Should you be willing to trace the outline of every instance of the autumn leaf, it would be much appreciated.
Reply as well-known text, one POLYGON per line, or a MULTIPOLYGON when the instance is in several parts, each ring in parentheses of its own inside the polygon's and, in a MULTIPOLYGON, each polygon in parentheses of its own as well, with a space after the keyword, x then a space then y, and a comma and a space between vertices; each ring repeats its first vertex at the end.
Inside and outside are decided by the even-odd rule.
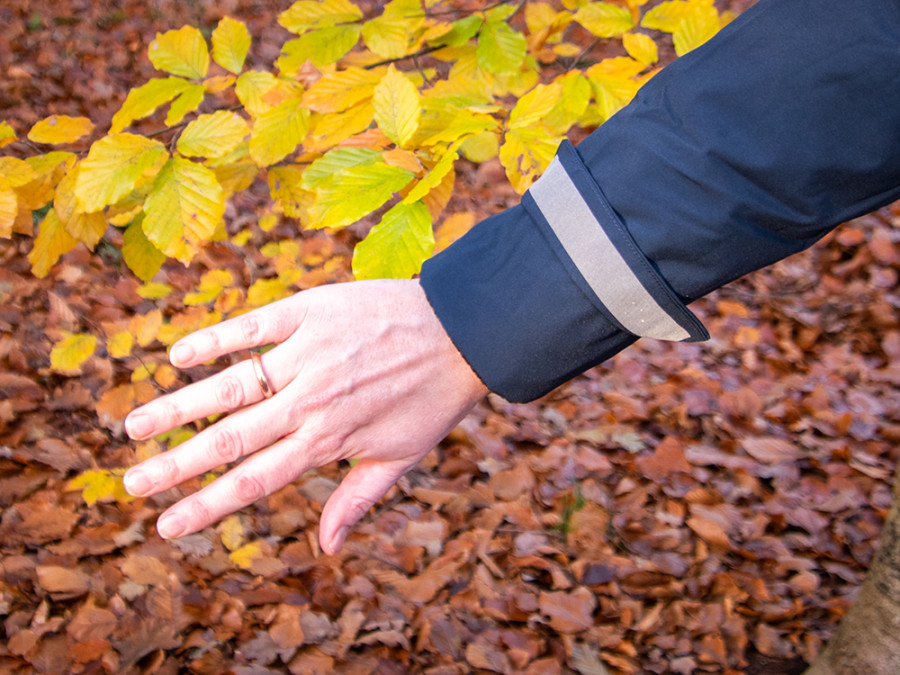
POLYGON ((63 115, 52 115, 34 124, 28 134, 28 139, 36 143, 57 144, 72 143, 93 131, 94 125, 90 119, 85 117, 74 117, 63 115))
POLYGON ((418 126, 418 117, 421 110, 418 91, 411 82, 391 65, 381 82, 375 87, 373 103, 375 112, 375 119, 380 129, 400 147, 405 147, 414 135, 418 126))
POLYGON ((0 175, 0 237, 8 238, 12 235, 13 227, 18 214, 18 202, 16 194, 5 176, 0 175))
POLYGON ((574 19, 597 37, 608 38, 620 35, 633 28, 633 18, 631 13, 627 8, 604 2, 590 2, 579 9, 574 15, 574 19))
POLYGON ((120 331, 110 336, 107 342, 107 350, 110 356, 114 358, 125 358, 130 354, 132 349, 134 340, 130 332, 126 331, 120 331))
POLYGON ((548 617, 550 625, 553 629, 563 633, 574 633, 586 630, 593 626, 593 613, 596 606, 596 598, 590 590, 582 586, 571 592, 544 592, 540 594, 539 604, 541 613, 548 617))
POLYGON ((308 30, 326 27, 356 21, 362 18, 362 13, 358 7, 348 0, 323 0, 319 2, 311 0, 298 0, 278 16, 278 23, 291 32, 301 34, 308 30))
POLYGON ((402 203, 398 204, 385 214, 380 223, 374 226, 365 239, 356 246, 353 253, 352 264, 354 274, 357 279, 394 278, 410 278, 421 270, 422 263, 431 255, 434 247, 434 238, 430 214, 424 204, 420 201, 410 204, 402 203))
POLYGON ((482 26, 478 41, 476 53, 477 62, 479 67, 491 73, 507 73, 517 71, 524 62, 527 50, 527 42, 525 36, 512 28, 504 20, 489 20, 482 26))
POLYGON ((130 193, 146 171, 167 155, 165 148, 161 143, 139 136, 126 133, 120 133, 106 136, 93 144, 87 156, 81 163, 74 191, 79 208, 83 213, 92 213, 117 202, 130 193))
POLYGON ((359 24, 349 25, 332 26, 309 32, 302 36, 286 42, 282 47, 282 53, 276 64, 283 75, 295 75, 304 64, 309 61, 318 68, 323 68, 337 62, 349 52, 358 42, 362 28, 359 24))
POLYGON ((126 492, 122 480, 125 471, 113 471, 102 469, 84 471, 66 484, 66 490, 81 490, 85 504, 92 505, 98 502, 105 502, 114 501, 123 503, 133 501, 133 497, 126 492))
POLYGON ((243 569, 249 569, 256 560, 265 557, 261 542, 257 540, 243 545, 229 553, 229 558, 233 564, 243 569))
POLYGON ((301 98, 290 99, 263 113, 255 120, 250 140, 250 155, 260 168, 277 163, 294 151, 307 133, 309 126, 309 111, 304 107, 301 98))
POLYGON ((28 255, 28 259, 32 266, 32 271, 35 276, 42 278, 46 276, 54 264, 58 261, 59 257, 75 248, 79 241, 71 236, 60 221, 55 210, 51 208, 47 213, 40 225, 38 235, 34 240, 33 248, 28 255))
POLYGON ((191 82, 177 77, 151 79, 143 85, 130 90, 122 106, 113 117, 110 129, 111 134, 119 133, 134 121, 150 115, 158 108, 174 99, 191 87, 191 82))
POLYGON ((318 187, 316 203, 310 208, 310 228, 341 227, 351 224, 386 203, 394 193, 404 188, 414 176, 410 171, 379 162, 373 164, 354 166, 341 170, 328 185, 318 187))
POLYGON ((249 128, 245 120, 237 113, 226 111, 218 111, 211 114, 200 116, 185 127, 177 142, 178 151, 187 156, 198 156, 208 158, 220 158, 232 152, 249 133, 249 128))
POLYGON ((677 56, 682 56, 703 44, 716 34, 721 26, 718 10, 714 6, 700 3, 692 3, 690 11, 682 18, 673 34, 673 42, 677 56))
POLYGON ((17 140, 17 136, 13 128, 5 121, 0 123, 0 149, 17 140))
POLYGON ((123 259, 130 270, 140 279, 145 282, 149 282, 158 272, 166 258, 165 254, 160 251, 147 237, 143 229, 144 213, 141 213, 125 230, 122 248, 123 259))
POLYGON ((97 338, 91 334, 81 333, 66 333, 61 341, 56 343, 51 351, 50 358, 52 369, 63 374, 76 374, 80 372, 80 367, 96 350, 97 338))
POLYGON ((156 68, 172 74, 198 80, 206 76, 209 65, 209 54, 206 42, 199 30, 192 26, 184 26, 180 29, 168 31, 162 34, 157 34, 156 39, 151 42, 148 49, 149 59, 156 68))
POLYGON ((655 42, 647 35, 640 33, 629 33, 623 36, 623 44, 628 54, 637 61, 649 66, 658 61, 658 48, 655 42))
POLYGON ((235 75, 240 74, 251 44, 251 37, 245 23, 227 16, 221 19, 212 33, 213 59, 216 63, 235 75))

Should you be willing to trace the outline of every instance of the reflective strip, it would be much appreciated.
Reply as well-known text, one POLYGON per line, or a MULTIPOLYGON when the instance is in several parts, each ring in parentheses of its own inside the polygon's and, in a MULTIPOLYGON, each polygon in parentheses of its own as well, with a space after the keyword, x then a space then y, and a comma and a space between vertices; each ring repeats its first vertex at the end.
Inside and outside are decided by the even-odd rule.
POLYGON ((538 207, 573 263, 603 304, 624 328, 636 335, 674 341, 687 339, 691 335, 665 311, 643 285, 611 241, 557 157, 529 191, 538 207))

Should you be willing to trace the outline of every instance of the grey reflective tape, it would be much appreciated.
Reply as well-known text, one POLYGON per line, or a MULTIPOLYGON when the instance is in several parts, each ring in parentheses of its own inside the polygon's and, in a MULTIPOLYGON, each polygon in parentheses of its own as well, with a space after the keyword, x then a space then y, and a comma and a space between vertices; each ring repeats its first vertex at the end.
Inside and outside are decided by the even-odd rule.
POLYGON ((558 159, 554 158, 547 170, 529 191, 535 202, 573 263, 603 304, 621 325, 633 334, 665 340, 680 341, 690 337, 689 333, 661 307, 643 285, 615 247, 558 159))

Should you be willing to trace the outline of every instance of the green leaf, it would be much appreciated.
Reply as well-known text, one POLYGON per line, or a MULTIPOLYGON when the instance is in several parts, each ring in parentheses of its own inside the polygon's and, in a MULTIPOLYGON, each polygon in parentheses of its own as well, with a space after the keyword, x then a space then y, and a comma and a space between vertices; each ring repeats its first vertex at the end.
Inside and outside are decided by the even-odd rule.
POLYGON ((319 2, 308 0, 300 0, 278 16, 278 22, 289 31, 298 34, 302 34, 308 30, 333 26, 338 24, 353 22, 362 18, 362 12, 352 3, 347 0, 323 0, 319 2))
POLYGON ((471 39, 477 35, 483 23, 483 19, 478 14, 472 14, 463 18, 453 22, 451 30, 435 40, 435 44, 451 46, 456 47, 464 45, 471 39))
POLYGON ((154 165, 167 154, 162 144, 144 137, 125 133, 110 135, 100 139, 92 145, 87 157, 81 163, 75 188, 75 195, 81 211, 88 213, 100 210, 104 207, 116 203, 131 192, 145 171, 154 165))
POLYGON ((227 16, 221 19, 212 34, 213 56, 214 61, 225 69, 235 74, 240 74, 251 43, 251 37, 247 28, 243 22, 227 16))
POLYGON ((317 189, 317 200, 310 210, 311 228, 342 227, 351 224, 381 206, 390 199, 393 194, 407 186, 415 175, 409 171, 379 162, 369 165, 352 167, 342 170, 330 183, 317 189))
POLYGON ((632 28, 634 24, 632 15, 628 8, 619 6, 604 2, 592 2, 578 9, 573 18, 597 37, 606 38, 614 37, 623 34, 632 28))
POLYGON ((174 157, 168 161, 158 175, 144 206, 145 218, 143 222, 143 230, 149 240, 161 251, 186 263, 193 257, 194 247, 204 242, 211 240, 222 219, 225 207, 224 193, 211 170, 182 157, 174 157))
POLYGON ((153 113, 156 109, 172 100, 191 86, 190 82, 181 78, 174 77, 150 79, 146 84, 129 91, 125 101, 119 111, 113 116, 110 133, 118 133, 130 125, 133 121, 147 116, 153 113))
POLYGON ((262 167, 277 163, 295 150, 307 133, 309 126, 309 111, 305 108, 301 99, 295 98, 283 102, 262 114, 255 120, 250 140, 250 155, 257 164, 262 167))
POLYGON ((134 220, 125 231, 122 249, 123 258, 126 264, 138 278, 145 282, 150 282, 159 270, 167 257, 148 240, 143 230, 144 215, 142 211, 134 220))
POLYGON ((380 160, 382 156, 381 152, 367 148, 341 147, 331 150, 312 163, 303 174, 301 186, 304 190, 312 191, 332 181, 339 172, 350 167, 371 165, 380 160))
POLYGON ((223 111, 202 115, 187 125, 178 140, 177 145, 179 152, 187 156, 198 156, 214 159, 223 157, 231 152, 242 142, 249 132, 249 128, 245 120, 235 112, 223 111))
POLYGON ((194 79, 199 79, 206 76, 209 64, 209 56, 207 44, 199 30, 192 26, 184 26, 180 29, 168 31, 162 34, 157 34, 156 39, 149 45, 148 52, 151 63, 158 69, 172 74, 194 79))
POLYGON ((294 76, 307 60, 320 69, 335 63, 344 56, 355 46, 359 39, 361 28, 358 24, 334 26, 312 31, 298 38, 286 42, 282 48, 282 54, 277 61, 277 66, 283 75, 294 76))
POLYGON ((385 135, 401 147, 406 147, 418 127, 418 118, 421 111, 418 91, 411 81, 398 71, 392 64, 374 91, 373 102, 376 122, 385 135))
POLYGON ((386 213, 379 224, 375 225, 366 238, 355 247, 352 262, 353 273, 357 279, 394 278, 410 278, 421 270, 422 263, 432 254, 434 247, 434 239, 431 217, 427 208, 420 200, 411 204, 399 203, 386 213))
POLYGON ((28 259, 32 266, 32 271, 36 277, 42 278, 46 276, 52 267, 62 255, 73 249, 78 244, 78 240, 73 237, 67 232, 57 216, 55 211, 52 207, 47 213, 40 225, 38 235, 34 240, 33 250, 28 254, 28 259))
POLYGON ((508 73, 518 71, 524 62, 527 50, 527 44, 525 36, 502 21, 489 21, 484 24, 478 40, 476 54, 479 67, 491 73, 508 73))

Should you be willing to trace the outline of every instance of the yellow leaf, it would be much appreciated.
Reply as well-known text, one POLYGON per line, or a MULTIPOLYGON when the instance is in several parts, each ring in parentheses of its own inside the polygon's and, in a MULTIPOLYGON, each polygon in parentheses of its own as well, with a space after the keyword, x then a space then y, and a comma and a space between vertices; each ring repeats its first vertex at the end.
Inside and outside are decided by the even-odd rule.
POLYGON ((597 37, 606 38, 614 37, 626 32, 632 28, 634 24, 633 16, 627 8, 604 2, 592 2, 578 9, 573 18, 597 37))
POLYGON ((478 163, 484 162, 497 156, 499 151, 499 133, 492 131, 486 131, 467 137, 460 146, 460 152, 468 159, 473 162, 478 163))
POLYGON ((341 112, 328 114, 314 117, 313 128, 304 143, 306 149, 313 152, 321 152, 336 146, 343 141, 367 129, 370 125, 374 118, 374 108, 371 101, 364 101, 341 112))
POLYGON ((259 279, 250 286, 247 293, 247 304, 251 307, 257 307, 262 306, 286 297, 290 294, 287 284, 280 278, 274 279, 259 279))
POLYGON ((380 82, 385 70, 381 69, 367 70, 355 67, 351 67, 344 70, 326 74, 321 78, 304 93, 303 98, 304 105, 314 111, 324 113, 341 112, 358 103, 372 97, 376 86, 380 82))
POLYGON ((371 165, 379 161, 382 157, 382 153, 367 148, 339 147, 329 151, 312 163, 303 173, 301 187, 306 190, 312 191, 333 181, 339 172, 350 167, 371 165))
POLYGON ((387 212, 379 224, 373 227, 365 239, 355 247, 352 260, 353 273, 358 280, 381 278, 410 278, 421 270, 422 263, 431 255, 434 247, 434 240, 431 217, 423 202, 419 201, 411 204, 400 203, 387 212))
POLYGON ((233 551, 229 554, 229 558, 234 564, 243 569, 248 569, 253 565, 254 561, 265 556, 263 551, 261 542, 258 540, 253 542, 248 543, 233 551))
POLYGON ((61 223, 54 209, 50 208, 39 227, 39 234, 34 240, 33 250, 28 254, 28 259, 32 266, 32 272, 41 279, 47 275, 60 256, 72 250, 79 242, 67 232, 61 223))
POLYGON ((244 119, 236 113, 222 110, 209 115, 202 115, 187 125, 178 140, 177 145, 179 152, 187 156, 199 156, 209 158, 220 158, 232 152, 243 140, 249 132, 248 126, 244 119))
POLYGON ((65 337, 53 346, 50 356, 51 367, 54 371, 64 374, 79 374, 81 366, 96 350, 97 339, 94 335, 83 333, 64 333, 65 337))
POLYGON ((247 28, 243 22, 227 16, 221 19, 212 34, 213 56, 214 61, 225 69, 235 74, 240 74, 251 43, 251 37, 247 28))
POLYGON ((9 144, 17 140, 17 136, 13 128, 5 121, 0 123, 0 148, 4 147, 9 144))
POLYGON ((157 34, 156 39, 149 45, 148 52, 151 63, 158 69, 172 74, 194 79, 199 79, 206 76, 209 64, 209 56, 207 44, 199 30, 192 26, 184 26, 180 29, 168 31, 162 34, 157 34))
POLYGON ((641 25, 645 28, 653 30, 659 30, 664 32, 673 33, 677 30, 683 18, 687 15, 690 10, 690 4, 682 0, 667 0, 652 8, 645 13, 641 21, 641 25))
POLYGON ((306 135, 309 125, 309 113, 299 98, 290 99, 263 113, 255 121, 250 140, 250 155, 256 164, 262 167, 277 163, 293 152, 306 135))
POLYGON ((278 21, 282 26, 291 32, 301 34, 308 30, 321 28, 343 23, 353 22, 362 18, 362 12, 350 0, 322 0, 318 2, 310 0, 301 0, 292 4, 289 9, 279 14, 278 21))
POLYGON ((39 176, 29 163, 23 160, 11 157, 0 157, 0 175, 4 176, 12 188, 18 188, 23 186, 36 179, 39 176))
POLYGON ((326 186, 318 188, 316 202, 310 210, 311 228, 343 227, 354 222, 383 205, 394 193, 403 189, 414 176, 411 172, 379 162, 365 166, 355 166, 342 170, 326 186))
POLYGON ((373 102, 376 122, 385 135, 401 147, 406 146, 418 127, 418 117, 421 110, 418 91, 409 79, 395 69, 392 64, 379 84, 375 87, 373 102))
POLYGON ((165 124, 169 126, 179 124, 187 114, 194 111, 199 108, 203 101, 207 90, 203 84, 190 84, 172 103, 165 119, 165 124))
POLYGON ((158 282, 154 283, 146 283, 139 287, 136 292, 141 297, 147 299, 162 299, 169 296, 173 289, 167 284, 158 282))
POLYGON ((58 217, 66 230, 71 236, 85 244, 92 251, 109 226, 102 211, 87 214, 79 212, 74 191, 80 166, 76 166, 69 171, 56 188, 56 194, 54 200, 54 208, 58 217))
POLYGON ((196 291, 186 294, 184 298, 184 303, 189 306, 205 304, 216 299, 225 287, 234 283, 234 279, 231 273, 225 270, 219 269, 209 271, 203 275, 196 291))
POLYGON ((245 536, 245 531, 240 517, 236 515, 230 515, 224 519, 218 527, 222 542, 226 549, 230 551, 234 551, 238 549, 243 545, 245 536))
POLYGON ((628 54, 637 61, 649 66, 658 61, 658 48, 656 44, 649 36, 639 33, 628 33, 623 36, 623 44, 628 54))
POLYGON ((107 351, 112 358, 125 358, 130 354, 133 346, 133 337, 129 331, 119 331, 111 336, 107 341, 107 351))
POLYGON ((591 86, 587 79, 578 71, 572 71, 555 80, 562 85, 562 91, 558 103, 542 118, 542 122, 555 133, 562 135, 566 133, 572 125, 578 122, 584 113, 589 103, 591 96, 591 86))
POLYGON ((524 193, 531 185, 536 177, 544 171, 551 161, 562 138, 550 135, 547 131, 539 127, 528 127, 509 130, 506 135, 504 143, 500 149, 499 156, 508 178, 514 189, 520 194, 524 193))
POLYGON ((73 117, 62 115, 53 115, 38 122, 33 126, 28 135, 29 140, 38 143, 56 144, 71 143, 92 132, 94 127, 93 121, 85 117, 73 117))
MULTIPOLYGON (((607 63, 614 61, 622 64, 623 59, 608 59, 588 69, 585 73, 592 87, 598 113, 601 121, 605 121, 631 101, 639 88, 639 83, 632 79, 630 74, 615 64, 607 63)), ((637 67, 643 69, 643 65, 628 58, 627 61, 637 64, 637 67)))
POLYGON ((721 27, 718 11, 714 6, 693 2, 689 12, 684 16, 673 34, 674 47, 677 55, 681 56, 702 45, 717 33, 721 27))
POLYGON ((149 240, 162 252, 183 262, 190 261, 196 246, 211 239, 222 219, 225 208, 224 192, 215 179, 215 174, 208 168, 181 157, 175 157, 167 162, 158 175, 145 204, 143 230, 149 240))
POLYGON ((122 475, 118 472, 102 469, 84 471, 66 484, 66 490, 82 490, 82 497, 87 505, 92 505, 98 502, 131 502, 134 498, 125 491, 122 479, 122 475))
POLYGON ((135 187, 142 174, 167 154, 162 144, 144 137, 125 133, 106 136, 92 145, 87 157, 82 161, 75 187, 75 195, 81 212, 90 213, 117 202, 130 193, 135 187))
POLYGON ((157 363, 143 363, 131 373, 131 382, 136 383, 146 381, 151 377, 158 367, 157 363))
POLYGON ((0 237, 8 238, 12 236, 13 226, 16 220, 18 213, 18 203, 16 195, 6 177, 0 174, 0 237))
POLYGON ((562 85, 558 81, 548 85, 538 85, 528 93, 520 98, 510 113, 509 122, 509 128, 513 129, 526 127, 537 123, 555 107, 561 97, 562 85))
POLYGON ((145 216, 141 212, 125 230, 122 248, 123 259, 131 271, 140 279, 145 282, 149 282, 156 274, 165 260, 165 255, 148 240, 143 230, 142 224, 145 216))
POLYGON ((328 27, 310 32, 298 38, 286 42, 282 48, 282 53, 277 62, 277 66, 283 75, 292 76, 296 74, 305 62, 309 61, 320 69, 335 63, 344 56, 355 46, 358 41, 361 29, 360 25, 348 25, 328 27))
POLYGON ((398 59, 409 53, 411 33, 415 30, 408 21, 401 19, 394 19, 383 16, 379 16, 366 22, 362 29, 362 35, 367 47, 374 53, 385 59, 398 59))
POLYGON ((455 162, 458 156, 456 150, 460 144, 457 143, 446 151, 446 152, 434 166, 416 185, 402 201, 406 204, 411 204, 425 197, 436 187, 441 183, 447 174, 453 171, 455 162))
POLYGON ((236 83, 236 79, 234 75, 226 75, 224 76, 219 76, 209 77, 204 80, 202 84, 206 92, 214 94, 223 92, 236 83))
POLYGON ((304 224, 309 222, 308 210, 315 200, 315 194, 301 187, 303 172, 302 167, 294 165, 290 166, 271 168, 268 172, 268 181, 271 195, 280 206, 286 216, 299 219, 304 224))
POLYGON ((113 116, 110 130, 111 134, 119 133, 134 121, 150 115, 159 107, 171 101, 191 86, 190 82, 181 78, 173 77, 166 78, 153 78, 143 85, 130 90, 120 110, 113 116))
POLYGON ((256 117, 273 107, 264 101, 263 97, 278 86, 280 81, 271 73, 267 71, 248 71, 238 77, 235 88, 235 92, 239 100, 252 117, 256 117))
POLYGON ((128 329, 134 336, 139 346, 145 347, 152 343, 157 338, 163 322, 162 312, 157 308, 143 315, 136 315, 131 318, 128 329))

